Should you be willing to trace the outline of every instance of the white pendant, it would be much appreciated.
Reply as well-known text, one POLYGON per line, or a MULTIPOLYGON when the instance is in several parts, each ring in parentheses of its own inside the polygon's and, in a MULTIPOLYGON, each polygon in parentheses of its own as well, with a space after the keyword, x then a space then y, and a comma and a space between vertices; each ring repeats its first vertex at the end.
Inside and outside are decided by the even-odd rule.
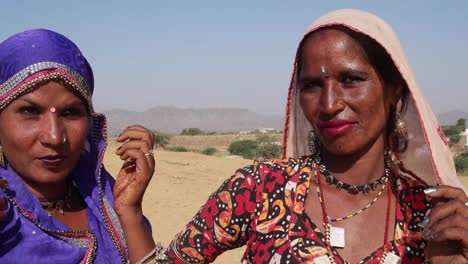
POLYGON ((332 262, 330 260, 328 255, 322 255, 324 256, 317 257, 312 260, 314 260, 314 264, 332 264, 332 262))
POLYGON ((344 228, 330 226, 330 245, 333 247, 344 248, 345 246, 345 232, 344 228))
POLYGON ((395 254, 391 252, 388 252, 385 257, 383 264, 400 264, 401 262, 401 258, 395 254))

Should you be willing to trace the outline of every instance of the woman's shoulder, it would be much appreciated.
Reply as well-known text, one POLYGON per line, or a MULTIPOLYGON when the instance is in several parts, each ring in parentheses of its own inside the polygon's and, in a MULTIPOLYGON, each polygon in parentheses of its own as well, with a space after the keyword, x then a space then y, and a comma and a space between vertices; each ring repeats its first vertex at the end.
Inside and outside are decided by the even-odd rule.
POLYGON ((257 185, 262 185, 266 182, 277 181, 282 182, 293 181, 297 181, 299 177, 303 172, 310 173, 312 166, 312 159, 306 156, 299 158, 271 159, 258 159, 254 161, 251 165, 241 168, 236 171, 236 174, 241 175, 244 177, 253 177, 257 185))
POLYGON ((292 157, 281 159, 258 159, 254 160, 253 164, 247 166, 239 169, 238 171, 242 172, 242 171, 254 173, 257 172, 263 172, 260 170, 269 171, 284 171, 289 170, 298 171, 306 166, 310 168, 312 163, 312 159, 308 156, 304 156, 300 158, 292 158, 292 157))

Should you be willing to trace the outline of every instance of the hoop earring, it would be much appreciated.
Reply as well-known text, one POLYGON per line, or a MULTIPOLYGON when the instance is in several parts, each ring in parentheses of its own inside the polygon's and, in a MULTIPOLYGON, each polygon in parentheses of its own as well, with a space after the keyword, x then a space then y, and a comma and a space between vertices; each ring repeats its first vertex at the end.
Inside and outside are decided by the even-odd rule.
POLYGON ((318 139, 315 134, 313 130, 311 130, 308 135, 308 144, 309 150, 311 155, 316 157, 319 156, 320 156, 320 144, 318 139))
POLYGON ((6 166, 6 160, 3 150, 3 148, 0 144, 0 167, 5 168, 6 166))
POLYGON ((403 120, 401 116, 401 106, 402 102, 401 99, 400 99, 397 105, 400 105, 395 111, 394 129, 393 130, 394 137, 396 141, 394 145, 394 147, 397 152, 401 152, 405 150, 408 142, 408 129, 406 124, 403 120))

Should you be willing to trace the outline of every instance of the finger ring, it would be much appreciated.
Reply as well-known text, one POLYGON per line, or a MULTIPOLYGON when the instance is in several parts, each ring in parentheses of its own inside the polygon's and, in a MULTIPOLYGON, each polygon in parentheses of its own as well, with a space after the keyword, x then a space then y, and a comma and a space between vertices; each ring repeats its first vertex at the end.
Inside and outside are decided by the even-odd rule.
POLYGON ((153 155, 154 151, 152 148, 149 152, 144 154, 146 156, 154 156, 154 153, 153 155))

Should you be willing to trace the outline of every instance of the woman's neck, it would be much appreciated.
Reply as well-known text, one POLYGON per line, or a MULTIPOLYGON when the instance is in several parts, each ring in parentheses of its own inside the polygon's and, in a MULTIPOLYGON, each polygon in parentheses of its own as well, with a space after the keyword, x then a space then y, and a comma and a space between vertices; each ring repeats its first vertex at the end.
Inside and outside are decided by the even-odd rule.
POLYGON ((360 152, 350 155, 335 155, 324 150, 322 150, 322 159, 328 171, 336 178, 349 184, 358 185, 367 184, 381 177, 385 168, 384 147, 383 142, 375 142, 374 145, 360 152))
POLYGON ((43 199, 49 201, 53 201, 60 200, 64 199, 66 195, 69 190, 69 183, 66 179, 62 182, 50 183, 40 183, 34 182, 28 179, 21 177, 23 182, 31 193, 39 199, 43 199))

